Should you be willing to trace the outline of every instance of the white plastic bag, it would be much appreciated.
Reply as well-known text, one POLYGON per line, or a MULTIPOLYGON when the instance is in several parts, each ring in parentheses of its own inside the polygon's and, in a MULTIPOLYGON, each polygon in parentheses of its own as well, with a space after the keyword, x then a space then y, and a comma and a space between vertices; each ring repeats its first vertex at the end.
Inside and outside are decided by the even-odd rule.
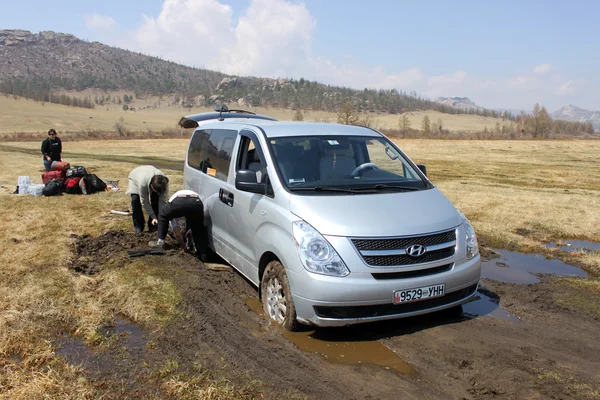
POLYGON ((29 186, 29 194, 33 196, 41 196, 42 194, 43 188, 46 186, 43 184, 35 184, 29 186))
POLYGON ((31 185, 27 184, 22 184, 18 186, 18 194, 20 195, 24 195, 29 194, 29 189, 31 185))
POLYGON ((28 185, 32 182, 30 182, 30 177, 28 176, 19 176, 17 185, 19 186, 24 185, 28 185))

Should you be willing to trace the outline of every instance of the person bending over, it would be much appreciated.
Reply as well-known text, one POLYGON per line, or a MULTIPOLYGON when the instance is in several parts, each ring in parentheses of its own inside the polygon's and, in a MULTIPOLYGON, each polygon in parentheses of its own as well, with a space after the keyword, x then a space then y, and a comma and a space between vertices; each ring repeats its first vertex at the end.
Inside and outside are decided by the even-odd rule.
POLYGON ((158 239, 149 243, 150 247, 163 247, 168 231, 169 223, 173 229, 173 232, 180 246, 185 250, 187 245, 179 227, 179 218, 185 218, 186 227, 186 231, 190 230, 194 241, 197 257, 204 262, 206 262, 208 247, 206 231, 204 225, 204 206, 198 194, 190 190, 180 190, 171 196, 169 200, 160 211, 158 219, 158 239))
POLYGON ((132 217, 133 223, 136 233, 143 233, 145 222, 143 210, 148 216, 148 228, 150 232, 156 231, 160 209, 164 206, 166 197, 168 193, 168 185, 169 181, 166 175, 157 168, 148 165, 135 168, 129 175, 129 183, 126 193, 131 195, 132 217))
POLYGON ((62 143, 55 130, 51 128, 48 132, 48 137, 42 141, 41 150, 43 157, 43 161, 45 169, 48 173, 51 169, 52 162, 57 161, 61 161, 62 143))

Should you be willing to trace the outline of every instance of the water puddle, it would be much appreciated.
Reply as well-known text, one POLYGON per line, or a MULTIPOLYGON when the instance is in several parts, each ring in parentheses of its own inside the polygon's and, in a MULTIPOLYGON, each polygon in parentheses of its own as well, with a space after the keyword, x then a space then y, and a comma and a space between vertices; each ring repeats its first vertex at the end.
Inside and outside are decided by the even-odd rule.
MULTIPOLYGON (((109 370, 114 368, 114 360, 103 356, 102 351, 94 349, 90 349, 81 338, 64 334, 56 352, 67 360, 70 364, 77 365, 89 370, 109 370)), ((100 331, 106 337, 118 336, 120 345, 128 351, 144 351, 147 342, 144 336, 144 331, 138 326, 126 318, 121 316, 116 316, 114 322, 114 326, 106 327, 100 331)))
POLYGON ((588 254, 592 253, 596 251, 600 251, 600 243, 596 242, 576 240, 564 242, 551 242, 546 244, 546 248, 551 249, 560 249, 560 250, 572 253, 576 252, 588 254))
POLYGON ((551 274, 561 276, 569 276, 588 277, 587 273, 579 268, 566 264, 559 260, 553 259, 547 259, 541 255, 527 254, 502 250, 494 250, 495 253, 499 254, 499 258, 494 259, 482 262, 482 277, 504 282, 520 284, 533 284, 541 281, 535 274, 551 274))
POLYGON ((462 305, 463 313, 465 316, 472 317, 476 317, 485 316, 512 322, 522 322, 518 317, 502 308, 499 304, 499 298, 486 290, 480 287, 475 297, 471 302, 462 305))
POLYGON ((144 350, 146 345, 147 341, 144 337, 144 333, 143 329, 130 320, 122 316, 115 316, 114 326, 111 330, 113 335, 117 335, 123 339, 123 347, 131 351, 140 350, 144 350))
MULTIPOLYGON (((351 328, 340 328, 319 329, 302 332, 295 332, 281 331, 282 335, 304 352, 318 353, 328 362, 351 365, 376 365, 403 374, 416 374, 415 370, 411 365, 400 359, 398 355, 378 341, 366 338, 351 328)), ((250 298, 245 301, 247 306, 259 315, 264 315, 261 303, 258 298, 250 298)))

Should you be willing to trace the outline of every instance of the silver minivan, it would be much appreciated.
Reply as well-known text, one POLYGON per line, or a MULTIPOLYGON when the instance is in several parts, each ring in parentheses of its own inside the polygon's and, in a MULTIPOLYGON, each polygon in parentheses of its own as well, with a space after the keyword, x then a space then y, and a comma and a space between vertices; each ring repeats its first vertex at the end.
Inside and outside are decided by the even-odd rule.
POLYGON ((223 112, 184 117, 180 122, 181 126, 197 126, 190 140, 184 168, 184 186, 200 194, 205 206, 205 219, 210 247, 257 287, 266 315, 289 331, 298 328, 300 323, 321 326, 339 326, 418 315, 458 306, 468 301, 475 295, 480 277, 480 259, 476 237, 471 224, 427 178, 424 166, 417 166, 391 141, 378 131, 364 127, 325 123, 279 122, 267 117, 243 113, 223 112))

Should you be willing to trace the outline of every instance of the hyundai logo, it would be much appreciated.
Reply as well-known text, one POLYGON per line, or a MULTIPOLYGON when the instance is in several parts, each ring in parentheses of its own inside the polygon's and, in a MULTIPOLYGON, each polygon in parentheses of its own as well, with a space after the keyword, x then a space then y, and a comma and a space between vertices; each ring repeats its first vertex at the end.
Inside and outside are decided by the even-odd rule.
POLYGON ((414 257, 418 257, 422 255, 426 252, 426 248, 423 246, 418 244, 414 244, 406 248, 406 253, 411 256, 414 257))

